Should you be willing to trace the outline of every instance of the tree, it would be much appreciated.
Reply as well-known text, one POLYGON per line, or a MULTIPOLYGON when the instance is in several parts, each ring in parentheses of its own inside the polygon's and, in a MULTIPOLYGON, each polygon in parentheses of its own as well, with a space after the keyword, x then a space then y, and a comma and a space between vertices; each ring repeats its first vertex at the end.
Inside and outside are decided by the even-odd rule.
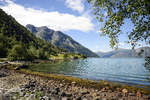
POLYGON ((0 43, 0 58, 8 57, 7 56, 7 51, 8 53, 7 47, 6 49, 2 43, 0 43))
POLYGON ((27 49, 25 48, 26 47, 20 44, 17 44, 13 46, 12 50, 10 50, 8 57, 10 60, 29 60, 31 58, 27 51, 27 49))
POLYGON ((5 37, 0 33, 0 58, 8 57, 7 56, 8 50, 8 46, 7 48, 8 44, 7 41, 8 43, 8 39, 5 37))
POLYGON ((132 47, 135 47, 137 42, 139 41, 143 41, 149 44, 150 44, 150 0, 86 0, 90 3, 91 3, 94 9, 94 14, 95 14, 97 19, 101 22, 104 21, 104 27, 101 28, 102 33, 104 36, 108 36, 110 39, 110 44, 112 48, 117 47, 118 47, 118 36, 124 32, 121 32, 121 26, 125 25, 124 24, 125 19, 130 19, 134 25, 134 28, 131 33, 128 33, 128 37, 132 47), (104 16, 105 13, 107 13, 107 16, 104 16))

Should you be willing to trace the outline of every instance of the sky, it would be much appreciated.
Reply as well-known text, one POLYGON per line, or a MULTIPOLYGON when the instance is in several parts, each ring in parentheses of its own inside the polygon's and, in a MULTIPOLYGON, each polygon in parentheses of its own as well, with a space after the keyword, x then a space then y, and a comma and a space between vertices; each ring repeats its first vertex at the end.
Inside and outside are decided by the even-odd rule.
MULTIPOLYGON (((46 26, 52 29, 61 31, 70 36, 76 41, 83 45, 84 46, 95 52, 98 51, 107 52, 112 50, 110 47, 109 42, 109 38, 100 36, 101 32, 99 30, 103 25, 103 23, 98 22, 95 17, 93 13, 92 8, 85 0, 0 0, 0 8, 2 9, 8 14, 12 16, 21 24, 25 26, 25 25, 30 24, 34 25, 38 27, 42 26, 46 26)), ((127 49, 131 48, 129 44, 125 43, 128 39, 126 34, 123 35, 119 36, 119 48, 123 48, 127 49)), ((133 26, 129 20, 126 20, 126 22, 122 29, 124 33, 125 32, 129 32, 132 30, 133 26)))

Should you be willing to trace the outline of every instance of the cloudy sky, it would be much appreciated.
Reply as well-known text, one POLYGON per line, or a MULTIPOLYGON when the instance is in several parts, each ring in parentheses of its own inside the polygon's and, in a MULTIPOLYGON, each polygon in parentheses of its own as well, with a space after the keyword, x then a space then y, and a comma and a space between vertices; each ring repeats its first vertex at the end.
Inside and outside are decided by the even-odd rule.
MULTIPOLYGON (((38 27, 41 26, 47 26, 52 29, 57 30, 63 31, 66 34, 70 36, 75 40, 84 46, 92 50, 93 51, 104 51, 102 52, 110 51, 111 49, 109 45, 109 38, 105 37, 101 37, 99 29, 101 28, 103 24, 96 21, 95 16, 94 16, 90 6, 85 0, 0 0, 0 8, 1 8, 6 12, 11 15, 21 24, 25 26, 27 24, 32 24, 38 27)), ((128 48, 130 47, 127 43, 123 43, 128 40, 126 35, 121 35, 120 38, 120 48, 128 48)), ((130 31, 133 26, 132 25, 127 19, 126 24, 123 28, 123 31, 126 32, 130 31)))

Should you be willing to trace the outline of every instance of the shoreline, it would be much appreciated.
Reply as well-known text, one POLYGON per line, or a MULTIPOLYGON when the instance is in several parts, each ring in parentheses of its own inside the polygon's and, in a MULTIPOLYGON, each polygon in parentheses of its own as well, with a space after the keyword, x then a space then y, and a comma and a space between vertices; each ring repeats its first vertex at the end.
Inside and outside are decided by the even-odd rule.
MULTIPOLYGON (((11 98, 22 98, 21 100, 25 100, 28 98, 31 100, 34 98, 38 98, 37 100, 40 98, 49 98, 53 100, 149 100, 150 98, 150 91, 148 91, 144 89, 137 88, 132 86, 122 85, 112 82, 102 81, 98 82, 90 80, 73 77, 61 75, 51 74, 46 74, 38 72, 33 72, 25 69, 15 70, 11 67, 7 68, 5 68, 9 66, 4 66, 6 67, 0 67, 0 73, 2 74, 3 73, 4 75, 0 75, 0 80, 3 84, 0 85, 1 94, 0 97, 9 97, 8 94, 10 95, 11 98), (39 98, 38 94, 39 95, 41 96, 39 98), (26 98, 23 98, 25 96, 26 98), (40 88, 42 87, 43 89, 40 88), (4 90, 7 89, 9 90, 4 90), (50 90, 49 92, 47 91, 50 90), (19 92, 22 91, 24 92, 19 92), (15 93, 15 97, 14 96, 15 93)), ((16 99, 11 99, 14 100, 18 100, 16 99)), ((47 100, 49 99, 45 99, 43 100, 47 100)))

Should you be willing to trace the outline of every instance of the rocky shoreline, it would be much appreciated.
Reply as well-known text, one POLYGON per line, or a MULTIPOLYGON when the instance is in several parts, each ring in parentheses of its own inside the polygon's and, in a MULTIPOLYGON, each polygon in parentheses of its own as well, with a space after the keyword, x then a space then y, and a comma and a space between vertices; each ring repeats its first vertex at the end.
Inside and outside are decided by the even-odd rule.
POLYGON ((55 80, 33 75, 28 74, 20 73, 14 70, 10 70, 3 67, 1 68, 0 69, 0 100, 150 100, 150 94, 143 94, 139 91, 135 92, 134 91, 132 92, 125 88, 124 89, 118 88, 114 90, 113 90, 106 86, 101 89, 87 88, 81 86, 75 85, 78 83, 74 82, 70 83, 62 82, 55 80))

